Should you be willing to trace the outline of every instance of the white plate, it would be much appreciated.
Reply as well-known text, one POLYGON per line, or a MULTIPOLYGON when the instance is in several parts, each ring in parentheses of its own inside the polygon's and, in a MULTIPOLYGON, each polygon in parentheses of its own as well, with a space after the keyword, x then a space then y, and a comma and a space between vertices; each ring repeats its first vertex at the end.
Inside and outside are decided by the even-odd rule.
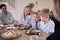
POLYGON ((0 24, 1 27, 5 26, 1 24, 0 24))

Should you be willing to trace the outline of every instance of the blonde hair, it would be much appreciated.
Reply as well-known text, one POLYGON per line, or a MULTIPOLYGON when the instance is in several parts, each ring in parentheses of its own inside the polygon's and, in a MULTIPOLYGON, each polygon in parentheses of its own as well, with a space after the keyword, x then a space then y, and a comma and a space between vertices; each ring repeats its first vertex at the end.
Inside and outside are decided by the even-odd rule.
POLYGON ((41 16, 48 15, 50 16, 50 12, 48 8, 43 9, 41 11, 41 15, 40 13, 41 16))
POLYGON ((31 15, 35 15, 34 14, 38 15, 38 13, 36 12, 32 12, 31 15))

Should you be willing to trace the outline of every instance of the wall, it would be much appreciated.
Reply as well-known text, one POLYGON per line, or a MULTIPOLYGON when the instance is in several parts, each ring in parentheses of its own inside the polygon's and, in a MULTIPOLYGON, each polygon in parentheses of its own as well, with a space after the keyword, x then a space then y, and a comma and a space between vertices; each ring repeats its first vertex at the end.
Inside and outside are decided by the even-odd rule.
POLYGON ((53 8, 53 0, 16 0, 16 5, 17 13, 16 13, 18 16, 18 20, 20 20, 20 15, 21 15, 24 8, 27 4, 33 2, 35 5, 36 6, 32 9, 35 11, 39 10, 40 8, 40 10, 44 8, 54 9, 53 8), (34 3, 37 1, 38 3, 38 5, 34 3))
POLYGON ((21 14, 23 13, 23 10, 25 6, 29 3, 33 2, 35 5, 35 7, 33 9, 34 11, 41 10, 41 9, 46 8, 53 9, 53 0, 20 0, 15 0, 15 9, 9 8, 10 6, 8 8, 9 11, 12 12, 13 15, 15 19, 16 20, 20 21, 21 14), (37 4, 36 5, 36 1, 39 3, 37 4))

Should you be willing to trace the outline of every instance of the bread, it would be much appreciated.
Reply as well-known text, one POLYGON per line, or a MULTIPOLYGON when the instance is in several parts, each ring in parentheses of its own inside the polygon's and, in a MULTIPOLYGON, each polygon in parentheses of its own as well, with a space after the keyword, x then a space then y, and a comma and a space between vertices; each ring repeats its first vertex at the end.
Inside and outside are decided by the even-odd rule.
POLYGON ((30 30, 29 34, 30 33, 35 33, 35 31, 34 30, 30 30))
POLYGON ((20 37, 20 33, 16 32, 18 31, 12 30, 10 30, 6 32, 1 34, 2 37, 5 38, 17 38, 19 34, 20 37))

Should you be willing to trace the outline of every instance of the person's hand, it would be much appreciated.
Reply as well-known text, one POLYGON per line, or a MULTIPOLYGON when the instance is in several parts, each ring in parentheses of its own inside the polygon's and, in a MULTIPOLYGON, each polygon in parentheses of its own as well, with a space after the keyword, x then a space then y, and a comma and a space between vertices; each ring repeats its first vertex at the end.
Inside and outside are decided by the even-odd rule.
POLYGON ((3 24, 4 26, 5 22, 0 22, 0 24, 3 24))
POLYGON ((32 25, 28 24, 27 23, 26 28, 30 28, 29 29, 32 27, 30 26, 32 25))
POLYGON ((28 24, 26 26, 30 27, 32 25, 28 24))

